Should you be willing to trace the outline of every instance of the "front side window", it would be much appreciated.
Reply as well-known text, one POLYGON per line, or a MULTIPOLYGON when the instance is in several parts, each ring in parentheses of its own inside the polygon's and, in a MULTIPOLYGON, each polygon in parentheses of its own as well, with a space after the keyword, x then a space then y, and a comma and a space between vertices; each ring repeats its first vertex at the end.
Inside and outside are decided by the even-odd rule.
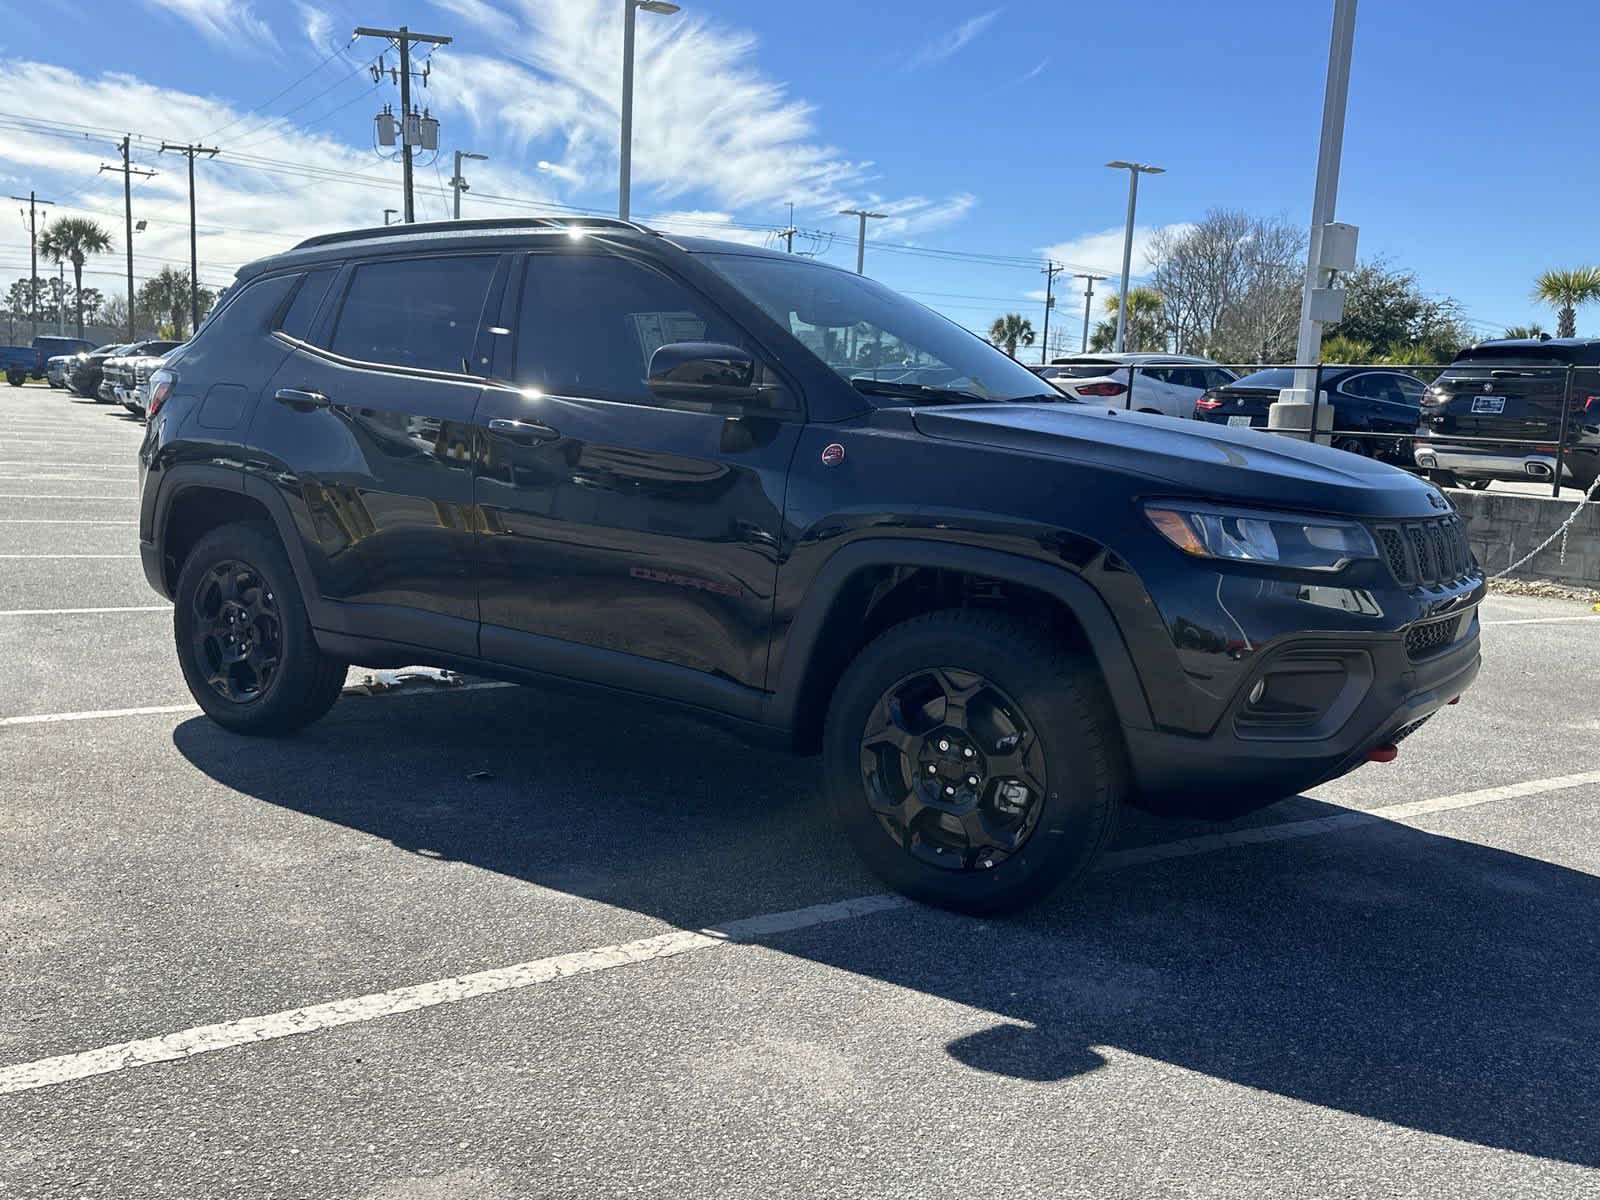
POLYGON ((530 254, 526 261, 517 331, 515 381, 551 394, 638 404, 660 404, 646 384, 651 354, 662 345, 677 342, 709 342, 742 345, 747 339, 701 297, 677 281, 644 264, 615 255, 578 251, 530 254))
POLYGON ((334 353, 364 362, 463 374, 470 373, 471 358, 496 260, 492 254, 380 260, 357 265, 339 312, 330 347, 334 353))
POLYGON ((996 401, 1048 398, 1037 375, 999 350, 945 318, 870 279, 802 260, 711 252, 703 260, 821 359, 824 363, 877 403, 996 401))

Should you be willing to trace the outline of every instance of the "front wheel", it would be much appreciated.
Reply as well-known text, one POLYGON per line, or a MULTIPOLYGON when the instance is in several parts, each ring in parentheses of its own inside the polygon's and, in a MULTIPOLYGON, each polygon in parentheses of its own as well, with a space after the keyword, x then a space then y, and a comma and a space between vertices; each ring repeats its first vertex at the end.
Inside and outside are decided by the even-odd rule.
POLYGON ((840 681, 830 706, 824 743, 826 779, 835 820, 870 868, 891 886, 919 901, 975 914, 1017 910, 1081 879, 1104 848, 1126 787, 1123 751, 1108 696, 1093 664, 1012 616, 948 610, 916 618, 888 630, 865 648, 840 681))
POLYGON ((202 537, 185 560, 175 589, 174 630, 176 649, 186 681, 198 705, 217 723, 240 734, 275 735, 291 732, 322 717, 339 697, 348 665, 323 654, 317 646, 292 568, 274 530, 261 524, 239 523, 221 527, 202 537))

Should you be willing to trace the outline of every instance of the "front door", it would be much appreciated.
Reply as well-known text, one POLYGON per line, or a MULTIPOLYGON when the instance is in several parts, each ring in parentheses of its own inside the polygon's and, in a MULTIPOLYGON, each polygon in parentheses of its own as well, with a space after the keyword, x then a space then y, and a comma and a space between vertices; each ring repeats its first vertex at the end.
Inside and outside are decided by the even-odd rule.
POLYGON ((786 477, 801 425, 790 393, 781 389, 758 411, 658 399, 646 384, 650 352, 669 341, 712 341, 749 345, 749 340, 697 292, 640 257, 563 238, 561 246, 530 253, 511 275, 504 320, 513 331, 476 420, 480 458, 475 493, 483 528, 480 563, 481 646, 484 657, 735 708, 764 682, 786 477))

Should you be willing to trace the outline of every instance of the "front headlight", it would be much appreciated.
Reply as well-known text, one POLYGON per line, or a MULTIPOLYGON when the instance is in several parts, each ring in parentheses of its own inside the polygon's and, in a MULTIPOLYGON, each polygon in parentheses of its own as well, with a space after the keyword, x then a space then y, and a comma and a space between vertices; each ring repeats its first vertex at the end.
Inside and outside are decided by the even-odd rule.
POLYGON ((1204 504, 1153 502, 1145 505, 1145 514, 1157 531, 1176 548, 1194 556, 1263 563, 1306 570, 1337 571, 1356 559, 1377 559, 1378 552, 1369 532, 1358 523, 1332 518, 1204 504))

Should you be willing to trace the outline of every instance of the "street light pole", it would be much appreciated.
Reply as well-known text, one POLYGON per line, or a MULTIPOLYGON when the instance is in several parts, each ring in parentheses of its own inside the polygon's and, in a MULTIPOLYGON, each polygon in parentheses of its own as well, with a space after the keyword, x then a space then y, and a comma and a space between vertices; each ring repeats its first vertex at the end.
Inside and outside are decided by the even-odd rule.
POLYGON ((858 234, 858 248, 856 268, 857 275, 864 274, 864 250, 867 219, 884 219, 888 214, 865 210, 851 209, 849 210, 840 210, 840 215, 852 215, 858 217, 859 221, 858 234))
POLYGON ((667 0, 624 0, 623 76, 622 85, 618 215, 623 220, 630 219, 631 165, 634 55, 636 10, 640 9, 661 15, 670 15, 680 11, 680 6, 667 0))
POLYGON ((487 160, 487 155, 479 153, 456 150, 454 154, 454 172, 450 184, 453 194, 453 218, 459 220, 461 216, 461 193, 470 189, 462 176, 461 165, 464 160, 487 160))
POLYGON ((1125 348, 1126 327, 1132 246, 1135 224, 1138 178, 1141 173, 1157 174, 1164 173, 1164 168, 1121 160, 1113 160, 1105 165, 1111 168, 1128 170, 1130 174, 1120 292, 1114 350, 1121 353, 1125 348))

